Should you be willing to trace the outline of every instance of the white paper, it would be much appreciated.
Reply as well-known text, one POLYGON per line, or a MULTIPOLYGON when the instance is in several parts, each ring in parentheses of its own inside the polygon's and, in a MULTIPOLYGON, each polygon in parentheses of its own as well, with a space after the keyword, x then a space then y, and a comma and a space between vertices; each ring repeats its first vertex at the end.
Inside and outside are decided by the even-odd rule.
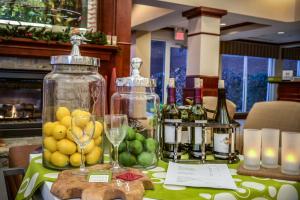
POLYGON ((237 189, 235 183, 230 174, 230 172, 226 164, 181 164, 169 162, 168 170, 164 184, 177 185, 183 186, 202 187, 212 188, 233 189, 237 189))

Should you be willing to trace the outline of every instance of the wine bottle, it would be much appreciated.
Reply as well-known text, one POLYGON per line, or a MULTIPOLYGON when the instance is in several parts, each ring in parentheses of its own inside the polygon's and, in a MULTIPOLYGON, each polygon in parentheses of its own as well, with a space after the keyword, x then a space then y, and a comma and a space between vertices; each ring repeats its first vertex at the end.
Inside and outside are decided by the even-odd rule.
MULTIPOLYGON (((206 110, 203 106, 203 93, 202 89, 203 85, 203 80, 199 78, 195 78, 194 81, 194 103, 191 109, 191 115, 190 119, 192 122, 199 123, 207 123, 207 114, 206 110)), ((190 158, 194 158, 197 159, 201 158, 202 154, 202 144, 203 138, 202 131, 202 127, 192 127, 191 130, 191 143, 190 150, 189 154, 190 158)))
MULTIPOLYGON (((179 127, 179 135, 178 133, 180 143, 179 146, 180 149, 184 151, 188 151, 191 141, 191 128, 188 126, 187 126, 184 125, 179 127)), ((184 122, 190 122, 191 113, 191 109, 190 106, 180 106, 177 108, 179 108, 181 115, 181 121, 184 122)))
MULTIPOLYGON (((164 121, 164 127, 162 128, 163 132, 162 137, 163 144, 162 150, 163 154, 163 158, 172 159, 174 159, 174 151, 176 147, 176 143, 180 142, 177 140, 181 138, 176 138, 175 128, 176 127, 171 125, 165 124, 165 123, 172 122, 181 122, 181 115, 176 105, 176 95, 175 80, 174 78, 170 78, 168 88, 168 90, 167 105, 164 107, 162 117, 163 123, 164 121)), ((179 148, 177 149, 178 153, 178 157, 177 158, 179 159, 181 154, 179 148)))
MULTIPOLYGON (((213 145, 214 157, 218 159, 227 159, 229 155, 229 144, 230 140, 229 139, 229 135, 230 129, 228 128, 214 128, 213 131, 213 145)), ((224 125, 228 125, 232 122, 231 121, 227 108, 226 101, 226 92, 224 84, 224 80, 219 80, 218 85, 218 95, 217 108, 216 112, 215 121, 217 124, 224 125)))

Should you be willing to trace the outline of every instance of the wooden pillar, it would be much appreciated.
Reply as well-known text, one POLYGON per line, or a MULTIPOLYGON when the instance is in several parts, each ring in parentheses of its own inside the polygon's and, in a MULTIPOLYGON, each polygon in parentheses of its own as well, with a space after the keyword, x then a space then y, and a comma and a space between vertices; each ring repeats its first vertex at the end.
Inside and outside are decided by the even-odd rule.
POLYGON ((220 35, 220 21, 221 17, 227 14, 226 10, 217 9, 205 7, 198 7, 184 12, 181 14, 189 20, 188 31, 188 54, 186 88, 184 88, 184 98, 189 97, 193 97, 194 78, 199 77, 203 79, 204 89, 204 95, 209 96, 217 96, 217 84, 219 76, 219 69, 220 35))

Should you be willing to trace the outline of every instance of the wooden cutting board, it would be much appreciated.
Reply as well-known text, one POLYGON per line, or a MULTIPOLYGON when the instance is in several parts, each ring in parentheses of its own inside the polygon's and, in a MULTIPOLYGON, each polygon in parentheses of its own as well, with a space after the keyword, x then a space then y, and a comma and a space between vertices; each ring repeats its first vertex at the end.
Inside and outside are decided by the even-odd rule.
MULTIPOLYGON (((93 183, 87 182, 86 177, 82 176, 75 175, 71 172, 74 170, 66 170, 59 173, 58 178, 53 184, 51 189, 51 193, 57 197, 63 199, 80 198, 84 200, 109 200, 119 198, 125 200, 143 200, 144 190, 151 190, 155 188, 150 178, 139 170, 130 168, 126 171, 143 176, 137 180, 131 181, 121 181, 115 177, 120 174, 113 174, 112 181, 109 183, 93 183)), ((108 170, 112 167, 108 164, 100 164, 87 168, 92 171, 99 170, 108 170)))

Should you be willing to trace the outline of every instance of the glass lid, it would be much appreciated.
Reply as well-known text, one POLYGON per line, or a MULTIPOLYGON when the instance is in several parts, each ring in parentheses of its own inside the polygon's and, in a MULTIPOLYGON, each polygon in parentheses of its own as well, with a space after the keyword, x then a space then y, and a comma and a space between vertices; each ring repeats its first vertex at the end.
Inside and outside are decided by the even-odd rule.
POLYGON ((136 87, 156 87, 156 80, 154 79, 142 77, 139 70, 141 68, 142 62, 141 58, 135 57, 137 58, 132 58, 131 63, 131 76, 127 77, 119 78, 117 78, 116 83, 117 86, 136 87))
POLYGON ((70 55, 51 56, 51 64, 54 65, 82 65, 99 67, 100 65, 100 59, 98 58, 83 56, 82 57, 80 51, 79 47, 84 41, 88 41, 87 40, 85 37, 77 35, 73 35, 70 39, 72 46, 72 50, 70 55))

